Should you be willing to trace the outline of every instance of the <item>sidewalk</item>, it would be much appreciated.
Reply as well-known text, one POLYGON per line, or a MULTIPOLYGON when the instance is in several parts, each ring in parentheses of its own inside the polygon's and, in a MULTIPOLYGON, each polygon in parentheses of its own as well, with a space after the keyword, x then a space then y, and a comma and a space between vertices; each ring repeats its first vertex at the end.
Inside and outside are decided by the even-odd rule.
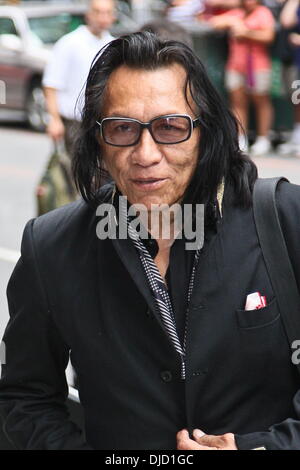
POLYGON ((253 159, 256 164, 258 168, 259 176, 262 177, 285 176, 291 182, 295 184, 300 184, 300 158, 292 157, 281 157, 274 152, 268 156, 264 157, 258 157, 253 159))

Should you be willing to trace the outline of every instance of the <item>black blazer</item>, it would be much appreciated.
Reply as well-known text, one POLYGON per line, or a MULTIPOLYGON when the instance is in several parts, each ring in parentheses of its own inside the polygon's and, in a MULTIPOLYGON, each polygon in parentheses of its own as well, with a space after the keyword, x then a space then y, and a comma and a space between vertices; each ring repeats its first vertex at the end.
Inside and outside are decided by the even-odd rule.
MULTIPOLYGON (((83 201, 78 201, 28 222, 22 240, 22 255, 8 284, 8 298, 11 317, 3 339, 6 344, 6 359, 0 383, 0 409, 6 433, 19 449, 176 449, 176 432, 185 427, 198 428, 210 434, 235 433, 238 448, 247 449, 263 445, 269 449, 300 449, 300 381, 296 368, 291 362, 291 352, 282 324, 274 293, 267 275, 254 224, 252 210, 226 206, 217 233, 201 253, 188 315, 186 382, 180 381, 180 360, 163 328, 136 252, 129 240, 99 240, 96 236, 96 225, 99 220, 92 209, 83 201), (78 378, 80 397, 85 415, 86 442, 77 427, 69 421, 65 406, 67 391, 65 372, 70 353, 78 378), (268 305, 259 311, 244 311, 246 295, 256 291, 266 296, 268 305)), ((300 280, 300 187, 283 182, 278 192, 279 211, 298 284, 300 280)), ((101 192, 102 201, 109 201, 111 188, 106 186, 101 192)))

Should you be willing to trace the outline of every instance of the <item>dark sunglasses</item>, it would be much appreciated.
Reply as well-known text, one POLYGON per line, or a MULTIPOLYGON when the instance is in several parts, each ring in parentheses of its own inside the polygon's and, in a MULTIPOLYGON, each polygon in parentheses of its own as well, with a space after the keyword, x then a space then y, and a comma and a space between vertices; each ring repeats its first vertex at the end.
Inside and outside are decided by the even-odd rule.
POLYGON ((96 121, 100 127, 102 139, 108 144, 115 146, 124 147, 136 145, 140 139, 144 127, 148 129, 154 141, 159 144, 175 144, 183 142, 190 138, 193 130, 200 124, 199 118, 192 119, 189 115, 181 114, 170 114, 157 117, 148 122, 142 122, 136 119, 119 117, 108 117, 101 120, 100 122, 96 121))

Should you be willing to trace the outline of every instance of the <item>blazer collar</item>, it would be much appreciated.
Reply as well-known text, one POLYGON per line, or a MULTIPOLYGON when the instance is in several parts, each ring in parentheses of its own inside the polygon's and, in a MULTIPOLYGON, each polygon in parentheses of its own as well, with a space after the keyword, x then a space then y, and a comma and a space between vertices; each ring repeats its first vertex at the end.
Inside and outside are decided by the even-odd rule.
MULTIPOLYGON (((163 325, 155 300, 148 283, 138 254, 132 242, 129 238, 124 239, 112 238, 112 244, 123 264, 136 285, 137 288, 144 298, 149 308, 160 325, 169 341, 171 341, 163 325)), ((99 204, 104 203, 111 203, 113 193, 114 185, 110 183, 101 189, 99 195, 99 204)), ((97 240, 97 244, 98 270, 101 266, 101 240, 97 240)), ((115 205, 118 198, 116 197, 113 205, 115 205)))

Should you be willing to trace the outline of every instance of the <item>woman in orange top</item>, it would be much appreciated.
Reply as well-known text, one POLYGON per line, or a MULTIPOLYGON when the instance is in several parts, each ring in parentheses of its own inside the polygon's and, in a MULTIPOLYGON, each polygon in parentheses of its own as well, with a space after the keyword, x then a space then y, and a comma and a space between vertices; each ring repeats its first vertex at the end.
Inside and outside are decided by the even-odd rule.
POLYGON ((273 42, 275 31, 275 24, 272 13, 267 7, 260 5, 259 0, 241 0, 241 8, 233 9, 208 21, 216 29, 229 31, 230 38, 229 43, 229 55, 226 67, 225 83, 230 95, 232 109, 239 119, 241 124, 240 139, 240 145, 243 150, 248 150, 247 141, 242 130, 247 131, 248 123, 248 110, 249 98, 251 98, 255 106, 257 126, 257 139, 250 149, 253 156, 264 155, 270 151, 271 145, 268 136, 272 121, 273 111, 269 93, 271 85, 271 61, 269 55, 268 46, 273 42))

